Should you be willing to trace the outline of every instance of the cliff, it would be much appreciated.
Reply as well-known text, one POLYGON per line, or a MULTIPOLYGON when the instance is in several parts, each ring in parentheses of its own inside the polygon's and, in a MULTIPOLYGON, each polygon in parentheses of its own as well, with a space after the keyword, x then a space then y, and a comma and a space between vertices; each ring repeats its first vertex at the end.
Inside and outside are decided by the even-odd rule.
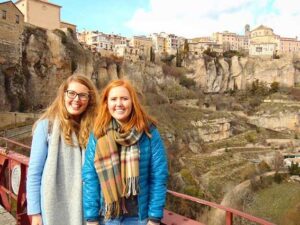
POLYGON ((168 101, 161 92, 159 86, 166 82, 160 80, 163 75, 161 67, 151 64, 149 65, 145 62, 131 63, 127 63, 115 57, 107 58, 101 56, 83 48, 78 42, 73 33, 69 30, 64 31, 58 30, 51 31, 40 28, 26 26, 23 33, 22 56, 20 62, 16 61, 0 60, 0 93, 2 97, 0 101, 0 107, 1 111, 33 111, 44 108, 54 99, 58 87, 63 80, 72 74, 84 74, 91 78, 99 88, 103 87, 109 80, 120 77, 125 77, 131 80, 137 87, 140 93, 151 92, 158 96, 163 101, 168 101))
MULTIPOLYGON (((56 94, 57 88, 64 79, 72 74, 84 74, 93 79, 98 88, 102 87, 111 79, 124 77, 132 81, 147 104, 168 102, 169 99, 190 98, 195 96, 194 92, 180 85, 178 78, 164 75, 161 65, 143 61, 139 61, 134 63, 128 62, 116 57, 103 57, 83 48, 78 42, 71 30, 57 30, 51 31, 26 25, 22 37, 22 56, 20 60, 5 60, 5 54, 0 52, 0 93, 2 97, 0 101, 0 111, 33 111, 44 108, 52 101, 56 94)), ((184 63, 188 72, 186 76, 195 80, 196 84, 206 92, 223 92, 234 88, 243 89, 257 79, 269 84, 276 81, 281 85, 291 87, 300 82, 300 56, 284 57, 277 59, 247 58, 239 58, 235 56, 231 58, 217 58, 205 57, 194 59, 186 59, 184 63)))
POLYGON ((253 81, 258 80, 263 82, 269 85, 274 82, 278 82, 281 86, 292 87, 299 82, 300 78, 299 74, 300 70, 300 55, 294 54, 296 55, 289 55, 283 56, 279 59, 263 58, 242 57, 240 58, 236 56, 229 58, 213 58, 208 56, 195 59, 191 58, 186 60, 185 63, 186 67, 193 72, 187 75, 188 77, 194 79, 197 83, 198 86, 204 88, 205 92, 223 92, 234 88, 241 89, 245 89, 247 85, 251 84, 253 81))

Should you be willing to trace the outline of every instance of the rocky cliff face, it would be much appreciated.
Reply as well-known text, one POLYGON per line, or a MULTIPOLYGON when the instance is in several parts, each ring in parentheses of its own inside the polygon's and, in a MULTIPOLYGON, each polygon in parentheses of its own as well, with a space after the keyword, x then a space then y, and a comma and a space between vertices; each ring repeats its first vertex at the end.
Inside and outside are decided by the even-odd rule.
POLYGON ((67 30, 65 32, 60 30, 49 31, 40 28, 26 27, 23 36, 23 42, 22 59, 20 63, 15 62, 7 63, 0 63, 0 93, 2 97, 0 101, 0 107, 1 111, 13 111, 36 110, 46 107, 54 98, 58 87, 64 79, 72 74, 84 74, 91 78, 99 88, 103 87, 109 80, 122 77, 129 79, 133 82, 141 94, 148 92, 152 93, 159 97, 162 101, 169 101, 162 92, 160 87, 176 83, 174 80, 168 81, 164 78, 161 67, 143 61, 136 63, 123 62, 115 58, 105 58, 84 49, 78 42, 73 33, 67 30))
MULTIPOLYGON (((22 60, 11 62, 0 60, 0 93, 2 97, 0 101, 0 111, 17 111, 34 110, 46 107, 55 97, 57 88, 64 79, 72 74, 84 74, 91 78, 100 89, 110 80, 116 78, 124 77, 131 80, 142 95, 146 93, 149 94, 147 101, 166 102, 171 98, 190 96, 190 91, 181 86, 176 78, 164 76, 161 66, 143 61, 132 63, 112 58, 105 58, 86 50, 80 45, 72 32, 57 30, 52 31, 31 27, 25 27, 22 40, 22 60)), ((244 89, 246 85, 258 79, 269 84, 276 81, 285 86, 293 86, 300 81, 300 56, 275 59, 240 58, 234 57, 230 59, 222 58, 212 58, 208 57, 186 60, 185 64, 190 72, 187 76, 194 79, 206 92, 222 92, 235 88, 244 89)))
POLYGON ((241 89, 245 89, 247 84, 251 84, 253 81, 258 80, 270 84, 273 82, 279 82, 281 86, 293 87, 295 83, 299 83, 300 59, 300 55, 296 55, 292 56, 283 56, 279 59, 261 58, 250 58, 252 57, 239 58, 235 56, 230 59, 205 57, 196 59, 187 59, 185 63, 188 69, 195 72, 188 74, 188 77, 192 78, 196 81, 198 85, 204 88, 206 92, 224 92, 224 91, 236 88, 241 89))

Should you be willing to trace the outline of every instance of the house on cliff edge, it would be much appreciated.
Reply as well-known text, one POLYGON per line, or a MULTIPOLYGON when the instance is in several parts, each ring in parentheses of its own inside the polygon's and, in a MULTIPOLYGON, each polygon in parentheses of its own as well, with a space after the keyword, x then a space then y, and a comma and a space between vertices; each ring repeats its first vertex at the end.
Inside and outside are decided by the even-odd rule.
POLYGON ((15 5, 12 1, 8 1, 0 3, 0 64, 3 64, 7 62, 14 63, 18 63, 20 59, 21 55, 21 46, 22 42, 21 37, 24 27, 24 16, 22 13, 15 5))
POLYGON ((76 25, 61 21, 61 16, 60 11, 62 7, 58 5, 51 3, 47 0, 19 0, 15 2, 16 5, 19 9, 24 15, 24 21, 27 23, 40 27, 51 30, 65 28, 69 28, 76 32, 76 25))

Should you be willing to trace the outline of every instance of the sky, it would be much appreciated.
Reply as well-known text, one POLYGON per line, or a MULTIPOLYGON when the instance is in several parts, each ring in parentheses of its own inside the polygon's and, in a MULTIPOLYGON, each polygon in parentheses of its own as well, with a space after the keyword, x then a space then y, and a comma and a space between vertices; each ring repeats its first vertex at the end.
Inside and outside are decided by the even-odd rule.
POLYGON ((89 30, 97 30, 106 33, 120 34, 127 37, 135 35, 147 35, 151 33, 165 32, 170 33, 187 38, 191 38, 205 36, 211 36, 213 32, 221 32, 225 31, 234 32, 238 34, 244 34, 244 28, 246 24, 250 24, 250 30, 254 29, 260 25, 264 25, 272 28, 275 34, 285 37, 300 37, 300 4, 298 0, 192 0, 76 0, 50 0, 48 1, 62 6, 61 15, 62 20, 77 25, 78 31, 89 30))

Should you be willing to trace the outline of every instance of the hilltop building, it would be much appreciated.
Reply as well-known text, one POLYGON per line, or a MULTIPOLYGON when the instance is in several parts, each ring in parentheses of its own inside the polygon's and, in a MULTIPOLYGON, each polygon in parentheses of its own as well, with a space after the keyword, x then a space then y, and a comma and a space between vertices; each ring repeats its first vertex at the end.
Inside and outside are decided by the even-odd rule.
POLYGON ((251 31, 250 46, 250 55, 266 55, 283 54, 287 54, 300 51, 300 41, 297 40, 297 37, 293 38, 281 37, 273 32, 273 29, 262 25, 251 31))
POLYGON ((279 36, 274 34, 273 29, 270 28, 262 25, 261 25, 250 32, 250 49, 249 54, 254 56, 258 56, 273 55, 278 49, 280 38, 279 36))
POLYGON ((199 55, 201 55, 204 51, 208 49, 208 48, 215 52, 222 53, 223 51, 222 45, 217 43, 210 37, 200 37, 198 38, 190 39, 188 40, 189 52, 190 53, 196 56, 199 55))
POLYGON ((54 30, 52 29, 68 28, 73 29, 71 30, 76 31, 76 25, 61 21, 60 11, 62 7, 58 5, 51 3, 47 0, 19 0, 15 2, 15 3, 19 10, 23 13, 25 22, 33 25, 47 29, 54 30))
POLYGON ((249 42, 250 30, 250 26, 247 24, 245 27, 245 34, 243 35, 239 35, 235 33, 229 32, 228 31, 220 32, 213 33, 212 38, 217 44, 222 46, 224 52, 225 51, 231 50, 242 51, 240 50, 248 51, 249 49, 249 42))
POLYGON ((133 36, 130 40, 129 42, 129 46, 133 47, 135 49, 139 49, 139 54, 141 58, 148 60, 150 59, 150 52, 152 49, 152 39, 145 36, 133 36))
POLYGON ((2 63, 6 61, 11 62, 19 62, 21 55, 21 49, 22 41, 21 37, 24 27, 24 16, 22 13, 15 5, 12 1, 7 1, 0 4, 0 60, 2 63))
POLYGON ((127 38, 119 35, 113 34, 106 34, 102 32, 96 31, 84 31, 76 34, 79 42, 85 47, 90 49, 94 52, 98 52, 103 56, 108 56, 114 53, 114 49, 116 45, 121 45, 121 46, 127 43, 127 38))

